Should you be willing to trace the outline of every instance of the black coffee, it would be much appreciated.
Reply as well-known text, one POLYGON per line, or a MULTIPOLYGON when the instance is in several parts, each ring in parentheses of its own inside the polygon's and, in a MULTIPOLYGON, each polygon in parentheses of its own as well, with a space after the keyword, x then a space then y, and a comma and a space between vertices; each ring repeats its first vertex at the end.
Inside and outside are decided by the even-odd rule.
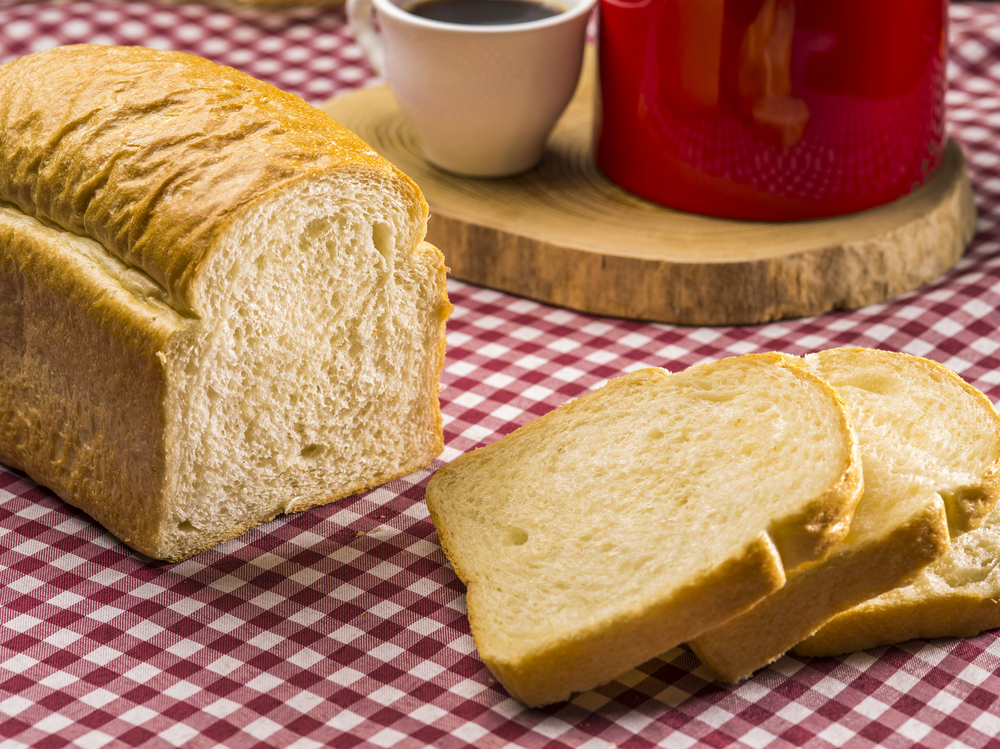
POLYGON ((426 19, 448 23, 474 25, 499 25, 525 23, 544 19, 560 14, 564 9, 554 5, 530 0, 421 0, 405 8, 409 12, 426 19))

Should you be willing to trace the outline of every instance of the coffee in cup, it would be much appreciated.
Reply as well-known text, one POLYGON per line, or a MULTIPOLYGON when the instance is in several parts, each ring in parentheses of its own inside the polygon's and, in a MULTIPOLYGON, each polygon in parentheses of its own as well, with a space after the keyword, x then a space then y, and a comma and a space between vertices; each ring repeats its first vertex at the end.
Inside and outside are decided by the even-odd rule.
POLYGON ((532 0, 505 0, 501 3, 496 0, 420 0, 404 7, 407 12, 432 21, 471 25, 499 25, 527 23, 549 18, 567 10, 553 3, 539 2, 532 0))

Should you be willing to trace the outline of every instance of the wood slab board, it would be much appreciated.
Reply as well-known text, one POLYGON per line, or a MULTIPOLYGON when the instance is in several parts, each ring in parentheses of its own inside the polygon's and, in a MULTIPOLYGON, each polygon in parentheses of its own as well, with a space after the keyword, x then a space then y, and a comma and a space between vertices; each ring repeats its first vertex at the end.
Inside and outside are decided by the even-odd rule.
POLYGON ((861 307, 909 291, 938 277, 958 260, 975 231, 975 207, 964 158, 956 143, 949 141, 942 167, 926 186, 886 206, 839 218, 780 223, 734 221, 687 214, 644 201, 613 184, 598 170, 591 152, 595 68, 593 52, 589 49, 581 81, 573 100, 554 130, 541 165, 524 174, 500 179, 465 178, 441 171, 425 162, 417 139, 386 86, 363 89, 327 102, 322 108, 412 178, 423 191, 431 210, 427 239, 441 249, 454 278, 567 308, 600 315, 688 325, 742 325, 861 307))

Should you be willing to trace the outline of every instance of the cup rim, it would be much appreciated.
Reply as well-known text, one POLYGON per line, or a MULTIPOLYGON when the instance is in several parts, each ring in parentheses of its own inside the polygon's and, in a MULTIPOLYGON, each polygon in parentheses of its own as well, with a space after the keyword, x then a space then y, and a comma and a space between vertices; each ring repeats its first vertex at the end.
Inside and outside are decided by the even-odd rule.
POLYGON ((524 32, 560 25, 590 12, 596 4, 598 0, 582 0, 576 6, 548 18, 523 23, 490 25, 454 24, 426 19, 408 12, 391 0, 371 0, 377 10, 390 16, 399 21, 426 28, 455 33, 489 35, 524 32))

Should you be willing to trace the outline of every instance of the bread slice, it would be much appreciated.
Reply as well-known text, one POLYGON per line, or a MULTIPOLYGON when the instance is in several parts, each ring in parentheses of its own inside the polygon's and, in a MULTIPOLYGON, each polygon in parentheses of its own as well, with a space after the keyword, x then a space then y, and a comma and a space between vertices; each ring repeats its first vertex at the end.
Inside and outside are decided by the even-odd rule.
POLYGON ((941 364, 905 354, 856 348, 825 351, 805 357, 804 365, 836 388, 846 403, 860 443, 865 489, 846 538, 826 559, 806 565, 789 574, 787 584, 749 612, 694 640, 690 645, 706 666, 722 679, 735 682, 782 655, 842 611, 904 583, 948 550, 949 537, 980 525, 1000 496, 1000 420, 987 398, 941 364))
POLYGON ((592 688, 739 613, 783 584, 786 570, 821 556, 844 535, 861 489, 856 443, 842 403, 829 386, 779 355, 750 355, 697 366, 676 374, 648 368, 623 377, 528 424, 497 443, 467 454, 437 472, 427 488, 426 501, 446 554, 466 586, 470 628, 483 661, 513 696, 531 706, 564 700, 574 692, 592 688))
POLYGON ((794 648, 796 654, 810 656, 834 655, 902 642, 916 638, 969 637, 1000 626, 1000 504, 987 517, 982 526, 959 537, 945 555, 925 569, 908 585, 892 590, 840 614, 794 648))
POLYGON ((0 461, 25 471, 143 553, 159 559, 182 560, 271 518, 350 495, 428 465, 443 447, 437 396, 448 304, 442 254, 424 241, 428 206, 414 183, 315 107, 244 74, 189 55, 136 48, 79 45, 34 54, 0 66, 0 461))

